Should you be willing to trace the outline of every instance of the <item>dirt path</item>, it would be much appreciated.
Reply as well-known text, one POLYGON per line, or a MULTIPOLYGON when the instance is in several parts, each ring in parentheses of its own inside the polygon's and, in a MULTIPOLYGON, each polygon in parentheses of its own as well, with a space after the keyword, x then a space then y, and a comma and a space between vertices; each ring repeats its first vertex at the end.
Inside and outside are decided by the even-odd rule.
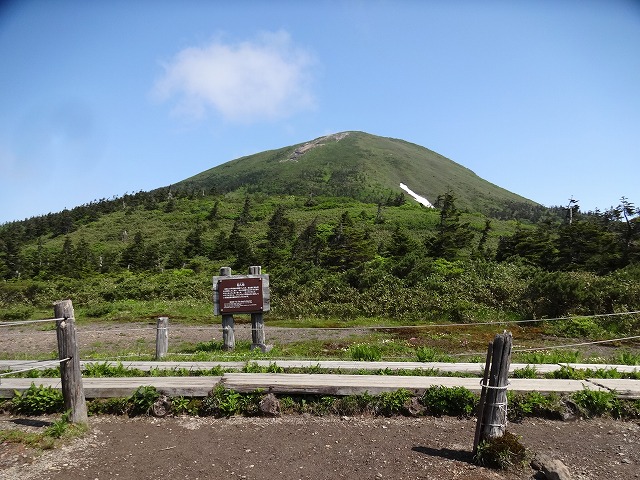
MULTIPOLYGON (((274 419, 240 417, 227 419, 182 417, 159 419, 103 416, 91 419, 91 431, 86 436, 63 447, 34 457, 32 452, 6 444, 0 445, 0 478, 8 480, 70 480, 219 479, 363 479, 522 480, 532 478, 532 469, 503 473, 475 466, 471 460, 470 451, 473 439, 474 421, 449 418, 397 418, 288 416, 274 419)), ((521 436, 523 443, 536 451, 544 452, 563 461, 577 480, 610 478, 629 479, 640 478, 640 471, 635 463, 640 456, 640 426, 634 422, 622 422, 602 419, 564 423, 544 420, 529 420, 522 424, 511 424, 509 430, 521 436)), ((17 422, 11 416, 0 416, 0 429, 17 422)))
MULTIPOLYGON (((77 330, 78 343, 81 355, 85 358, 89 358, 95 354, 107 355, 113 352, 121 352, 126 351, 151 355, 155 354, 156 330, 155 325, 140 323, 130 323, 128 324, 111 324, 84 326, 79 326, 77 330)), ((57 340, 55 330, 44 330, 31 326, 14 327, 3 333, 3 337, 7 340, 0 348, 0 353, 12 357, 16 355, 30 357, 51 351, 54 358, 57 353, 57 340)), ((276 341, 283 344, 305 340, 318 340, 343 341, 366 334, 368 329, 330 330, 299 329, 270 327, 267 342, 276 341)), ((217 324, 210 326, 186 326, 174 325, 170 327, 170 352, 185 346, 192 347, 201 342, 222 341, 222 326, 217 324)), ((251 324, 236 324, 235 329, 236 341, 251 341, 251 324)))

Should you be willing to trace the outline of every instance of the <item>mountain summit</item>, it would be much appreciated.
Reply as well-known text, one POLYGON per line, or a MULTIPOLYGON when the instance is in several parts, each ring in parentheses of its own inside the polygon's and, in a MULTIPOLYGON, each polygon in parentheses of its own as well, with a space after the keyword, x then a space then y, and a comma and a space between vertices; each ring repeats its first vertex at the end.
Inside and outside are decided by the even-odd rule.
POLYGON ((248 193, 352 197, 360 200, 375 203, 409 190, 433 204, 439 196, 449 191, 453 192, 460 208, 487 213, 516 204, 536 205, 532 201, 492 184, 461 165, 424 147, 398 139, 382 137, 355 131, 349 131, 328 135, 303 143, 238 158, 203 172, 178 183, 177 188, 199 188, 214 189, 222 194, 242 188, 248 193))

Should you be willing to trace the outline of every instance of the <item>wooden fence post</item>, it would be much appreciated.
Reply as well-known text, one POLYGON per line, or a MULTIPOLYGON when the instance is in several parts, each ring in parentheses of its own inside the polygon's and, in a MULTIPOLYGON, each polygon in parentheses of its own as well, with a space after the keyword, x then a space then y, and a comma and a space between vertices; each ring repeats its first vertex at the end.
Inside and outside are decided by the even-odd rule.
POLYGON ((234 323, 234 319, 233 315, 229 314, 223 314, 222 317, 223 339, 223 349, 228 351, 235 349, 235 340, 234 323))
MULTIPOLYGON (((503 436, 506 430, 507 418, 507 399, 508 373, 511 361, 512 335, 509 331, 495 336, 491 350, 491 367, 488 379, 488 385, 486 379, 483 385, 485 400, 483 409, 477 420, 482 423, 478 443, 487 440, 503 436)), ((477 448, 477 443, 474 447, 475 452, 477 448)))
POLYGON ((477 448, 480 441, 480 437, 482 428, 482 421, 486 399, 487 388, 483 387, 487 384, 491 362, 491 358, 493 347, 493 341, 489 341, 486 359, 483 377, 481 385, 483 386, 482 388, 477 411, 477 420, 474 440, 473 449, 473 455, 475 456, 477 452, 477 448))
MULTIPOLYGON (((235 349, 235 341, 234 322, 234 318, 232 314, 222 314, 223 345, 223 350, 229 351, 235 349)), ((231 276, 232 271, 230 267, 221 267, 220 270, 220 276, 231 276)))
MULTIPOLYGON (((250 348, 252 350, 259 347, 263 352, 267 350, 265 343, 264 316, 263 312, 257 312, 255 313, 251 313, 252 331, 252 344, 250 348)), ((249 266, 249 275, 261 275, 261 266, 249 266)))
POLYGON ((156 360, 160 360, 161 358, 165 357, 168 351, 168 331, 169 317, 159 317, 157 320, 156 347, 156 360))
POLYGON ((88 416, 82 379, 76 334, 74 312, 71 300, 62 300, 54 303, 54 317, 61 320, 56 320, 58 349, 60 364, 62 391, 65 411, 70 411, 69 422, 88 424, 88 416))

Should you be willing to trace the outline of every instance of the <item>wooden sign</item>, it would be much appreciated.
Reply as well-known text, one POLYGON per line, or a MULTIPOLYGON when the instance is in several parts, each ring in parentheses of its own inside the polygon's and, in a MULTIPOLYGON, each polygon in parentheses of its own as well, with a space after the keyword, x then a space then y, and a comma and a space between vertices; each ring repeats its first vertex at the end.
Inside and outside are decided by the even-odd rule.
POLYGON ((270 311, 270 289, 269 274, 261 274, 261 266, 251 266, 248 275, 232 275, 229 267, 220 268, 220 275, 213 276, 213 293, 214 315, 220 315, 231 316, 235 313, 242 313, 261 314, 270 311))
POLYGON ((247 313, 258 313, 263 311, 263 283, 262 278, 248 277, 240 278, 222 279, 218 281, 219 308, 220 314, 247 313))

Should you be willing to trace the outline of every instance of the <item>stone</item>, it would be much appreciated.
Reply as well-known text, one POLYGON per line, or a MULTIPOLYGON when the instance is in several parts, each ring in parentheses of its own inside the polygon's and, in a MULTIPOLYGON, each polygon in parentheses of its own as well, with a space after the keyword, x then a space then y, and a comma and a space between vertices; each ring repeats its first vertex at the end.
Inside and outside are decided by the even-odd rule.
POLYGON ((423 415, 426 408, 422 405, 417 397, 412 397, 408 399, 404 406, 407 413, 413 417, 417 417, 423 415))
POLYGON ((171 410, 171 401, 169 397, 165 395, 160 395, 158 399, 154 403, 151 408, 151 412, 153 416, 158 418, 162 418, 166 417, 171 410))
POLYGON ((571 480, 572 477, 568 469, 564 463, 558 459, 554 459, 545 454, 537 453, 531 463, 532 468, 541 472, 544 476, 543 478, 547 480, 571 480))
POLYGON ((263 397, 259 404, 259 407, 261 414, 274 417, 280 416, 280 404, 278 399, 273 393, 269 393, 263 397))

